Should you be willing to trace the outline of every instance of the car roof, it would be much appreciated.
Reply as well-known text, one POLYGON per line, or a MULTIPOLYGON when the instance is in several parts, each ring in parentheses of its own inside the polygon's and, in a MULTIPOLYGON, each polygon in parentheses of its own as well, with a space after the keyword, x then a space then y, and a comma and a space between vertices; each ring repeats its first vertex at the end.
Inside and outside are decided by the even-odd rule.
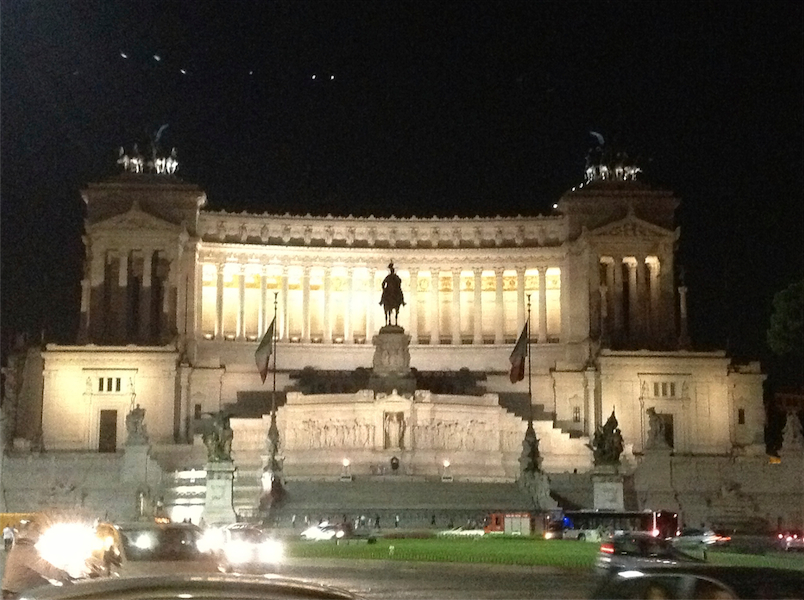
POLYGON ((273 575, 251 576, 219 574, 193 574, 137 577, 107 578, 82 581, 63 587, 47 586, 25 593, 22 598, 33 600, 114 600, 118 598, 130 600, 158 598, 186 598, 189 593, 192 598, 227 598, 243 600, 255 600, 269 598, 325 598, 355 600, 358 596, 347 590, 320 584, 316 582, 273 575))

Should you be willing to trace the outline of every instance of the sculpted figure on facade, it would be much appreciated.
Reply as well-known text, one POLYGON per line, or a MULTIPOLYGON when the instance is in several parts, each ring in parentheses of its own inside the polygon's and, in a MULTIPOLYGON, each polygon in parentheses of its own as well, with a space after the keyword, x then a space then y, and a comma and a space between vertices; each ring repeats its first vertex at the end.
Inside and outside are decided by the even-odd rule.
POLYGON ((647 448, 660 448, 667 447, 666 434, 664 421, 656 411, 654 407, 651 407, 646 410, 649 421, 648 439, 646 445, 647 448))
POLYGON ((405 421, 403 413, 398 413, 390 412, 385 414, 385 421, 386 448, 396 448, 403 449, 404 445, 405 421))

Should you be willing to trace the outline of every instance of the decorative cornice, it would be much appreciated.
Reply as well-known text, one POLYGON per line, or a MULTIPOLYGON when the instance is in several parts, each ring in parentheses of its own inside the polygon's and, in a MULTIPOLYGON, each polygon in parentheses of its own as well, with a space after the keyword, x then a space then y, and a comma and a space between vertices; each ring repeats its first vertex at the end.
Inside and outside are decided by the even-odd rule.
POLYGON ((324 254, 316 247, 263 247, 245 244, 222 244, 202 242, 198 254, 198 262, 210 264, 222 264, 226 263, 285 266, 318 266, 371 267, 384 271, 391 256, 402 271, 415 267, 425 271, 432 267, 448 271, 455 268, 468 269, 480 267, 490 270, 498 266, 545 264, 558 267, 566 254, 566 247, 546 248, 525 248, 431 249, 427 248, 407 249, 398 248, 391 251, 380 251, 376 249, 342 248, 331 248, 324 254))
POLYGON ((260 245, 365 248, 489 248, 544 247, 559 246, 567 239, 566 217, 558 217, 428 218, 326 217, 238 213, 230 213, 223 211, 202 211, 199 218, 199 232, 204 241, 247 243, 260 245))

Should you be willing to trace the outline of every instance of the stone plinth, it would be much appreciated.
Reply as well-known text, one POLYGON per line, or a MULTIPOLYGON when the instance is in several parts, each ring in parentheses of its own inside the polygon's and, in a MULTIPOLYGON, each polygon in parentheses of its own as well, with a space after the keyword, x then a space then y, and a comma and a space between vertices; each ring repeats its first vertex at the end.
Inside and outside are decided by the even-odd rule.
POLYGON ((411 375, 409 346, 411 337, 405 333, 403 327, 391 325, 385 325, 373 339, 375 350, 373 360, 373 370, 369 385, 372 390, 388 393, 394 389, 403 394, 411 394, 415 391, 416 385, 415 378, 411 375))
POLYGON ((623 477, 616 465, 604 465, 595 467, 592 474, 593 488, 593 505, 594 509, 615 510, 624 510, 624 500, 623 477))
POLYGON ((150 446, 143 444, 132 444, 125 446, 125 450, 123 457, 121 472, 121 479, 123 483, 136 485, 147 484, 148 466, 150 446))
POLYGON ((233 483, 235 467, 232 461, 206 463, 206 493, 203 517, 206 525, 224 525, 236 522, 236 514, 233 507, 233 483))

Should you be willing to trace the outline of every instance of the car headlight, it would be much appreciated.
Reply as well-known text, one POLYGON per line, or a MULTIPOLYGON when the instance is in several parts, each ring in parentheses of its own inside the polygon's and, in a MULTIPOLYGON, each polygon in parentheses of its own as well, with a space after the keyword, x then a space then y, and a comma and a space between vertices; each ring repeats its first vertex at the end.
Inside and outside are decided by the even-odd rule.
POLYGON ((241 541, 233 541, 225 545, 224 552, 226 559, 233 564, 243 564, 251 561, 253 554, 253 549, 252 544, 241 541))
POLYGON ((97 538, 94 528, 80 523, 58 523, 47 529, 40 537, 36 544, 36 549, 43 558, 52 564, 66 571, 73 577, 79 578, 87 575, 87 562, 91 557, 97 545, 97 538))
POLYGON ((258 546, 258 554, 260 562, 264 563, 273 564, 281 562, 284 557, 284 544, 277 540, 266 540, 258 546))

